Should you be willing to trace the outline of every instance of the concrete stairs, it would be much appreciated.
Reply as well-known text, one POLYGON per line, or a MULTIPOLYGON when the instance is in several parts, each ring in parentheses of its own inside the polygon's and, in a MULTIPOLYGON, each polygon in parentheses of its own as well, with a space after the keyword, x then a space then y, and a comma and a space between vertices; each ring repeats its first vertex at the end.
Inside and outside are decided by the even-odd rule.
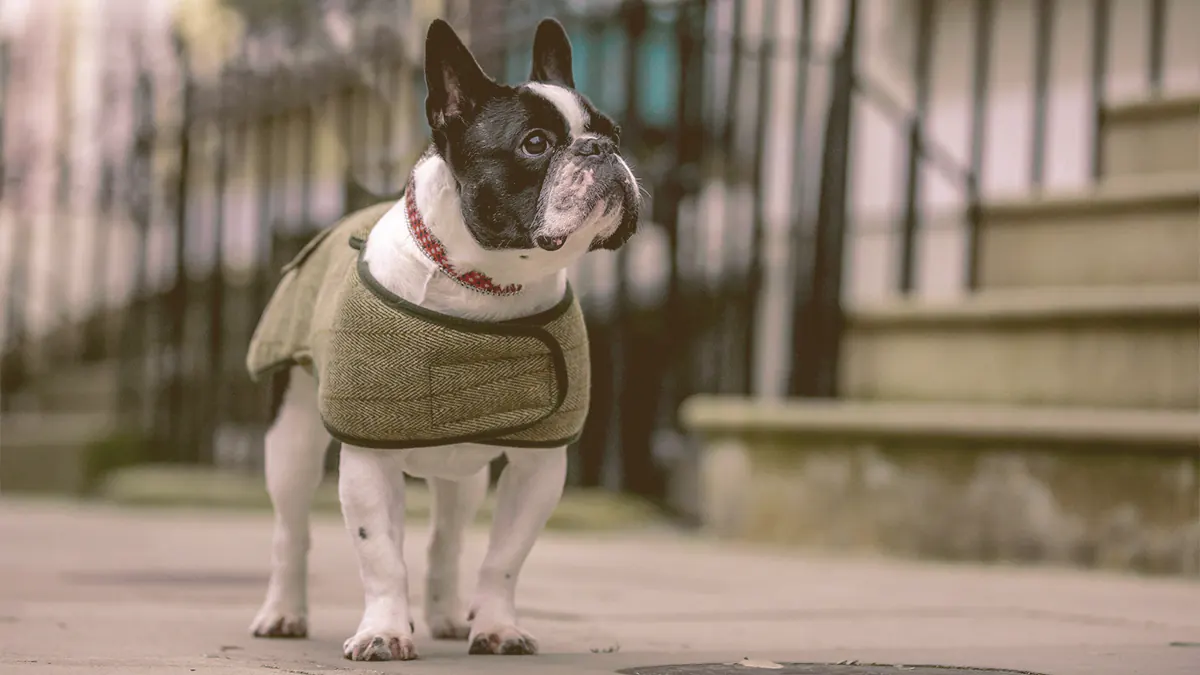
POLYGON ((0 416, 0 493, 25 492, 77 493, 86 486, 87 454, 94 445, 120 430, 116 406, 120 382, 119 363, 112 359, 48 372, 34 378, 20 391, 11 393, 10 409, 0 416))
MULTIPOLYGON (((199 365, 207 362, 210 335, 206 329, 210 316, 211 280, 193 280, 187 313, 184 358, 174 359, 174 348, 166 343, 165 322, 158 314, 164 296, 153 296, 147 303, 148 314, 142 368, 147 377, 159 377, 159 382, 130 387, 141 399, 141 421, 127 410, 123 417, 118 409, 123 374, 116 329, 111 331, 101 350, 107 354, 99 360, 87 361, 44 358, 38 360, 47 364, 33 372, 19 390, 2 392, 8 407, 0 416, 0 492, 78 492, 98 444, 109 443, 101 452, 121 452, 113 443, 126 443, 142 435, 171 373, 166 370, 175 367, 185 368, 184 394, 192 407, 210 404, 210 391, 201 387, 200 379, 211 374, 199 365)), ((244 371, 244 345, 258 311, 249 285, 230 283, 226 289, 224 379, 228 385, 218 394, 222 415, 233 432, 245 428, 259 434, 266 402, 262 389, 250 382, 244 371)), ((63 342, 62 337, 83 330, 79 325, 65 325, 46 342, 63 342)), ((125 308, 116 309, 105 319, 107 326, 121 326, 125 308)), ((163 452, 179 452, 177 444, 159 447, 163 452)), ((183 432, 194 438, 202 433, 187 427, 183 432)))
POLYGON ((1182 414, 1200 413, 1200 95, 1113 106, 1102 115, 1103 177, 1094 187, 1071 193, 1052 193, 986 204, 982 211, 979 250, 980 290, 964 299, 947 302, 897 301, 849 308, 841 391, 850 399, 940 401, 1174 410, 1182 414))
POLYGON ((705 521, 720 535, 908 555, 979 560, 1023 560, 1200 576, 1200 95, 1113 105, 1102 113, 1102 178, 1091 189, 986 204, 981 213, 979 291, 955 301, 898 300, 848 308, 840 383, 843 401, 760 403, 703 396, 688 402, 682 413, 688 424, 707 439, 703 469, 705 521))
POLYGON ((13 408, 18 411, 26 412, 51 410, 71 413, 104 411, 115 408, 115 402, 120 380, 119 362, 115 358, 96 362, 80 364, 65 369, 51 370, 32 379, 28 385, 13 395, 13 408))
MULTIPOLYGON (((1044 289, 1073 286, 1151 286, 1200 283, 1200 232, 1197 227, 1197 215, 1200 211, 1200 168, 1193 173, 1136 175, 1109 178, 1090 189, 1064 194, 1052 193, 1038 197, 987 204, 982 212, 979 283, 983 291, 1022 288, 1044 289)), ((1194 145, 1194 152, 1200 155, 1200 145, 1194 145)))
POLYGON ((1126 176, 1156 176, 1175 173, 1194 173, 1200 170, 1200 94, 1131 101, 1106 107, 1101 117, 1102 133, 1102 174, 1108 178, 1118 178, 1126 176))
POLYGON ((1037 288, 989 290, 955 303, 896 302, 852 311, 844 343, 841 390, 854 399, 935 402, 942 401, 1185 411, 1200 410, 1200 283, 1160 286, 1037 288))

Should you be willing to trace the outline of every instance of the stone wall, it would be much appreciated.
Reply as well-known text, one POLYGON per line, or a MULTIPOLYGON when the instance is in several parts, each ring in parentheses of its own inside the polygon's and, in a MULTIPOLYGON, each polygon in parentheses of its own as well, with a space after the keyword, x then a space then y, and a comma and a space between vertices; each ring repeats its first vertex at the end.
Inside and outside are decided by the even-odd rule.
POLYGON ((936 438, 856 439, 789 433, 751 433, 712 436, 706 444, 701 465, 703 522, 718 536, 803 545, 824 549, 955 560, 1037 562, 1159 573, 1200 575, 1200 456, 1195 452, 1117 452, 1095 447, 1052 444, 956 441, 936 438))

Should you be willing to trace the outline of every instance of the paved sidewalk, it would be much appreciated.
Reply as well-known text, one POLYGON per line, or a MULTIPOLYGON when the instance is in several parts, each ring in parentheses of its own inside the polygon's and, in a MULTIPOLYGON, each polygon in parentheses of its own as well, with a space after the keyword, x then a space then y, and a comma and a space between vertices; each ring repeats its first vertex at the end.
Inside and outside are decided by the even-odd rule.
MULTIPOLYGON (((26 501, 0 501, 0 673, 15 675, 194 673, 223 675, 342 672, 430 674, 470 673, 531 674, 609 673, 632 666, 739 661, 916 663, 1005 668, 1060 675, 1196 675, 1200 668, 1200 582, 1055 571, 833 559, 783 551, 755 551, 658 532, 569 536, 555 533, 539 542, 526 567, 518 597, 525 624, 540 638, 544 654, 533 657, 467 657, 465 643, 432 642, 417 613, 419 662, 354 664, 340 658, 340 644, 356 626, 361 598, 350 546, 337 518, 323 515, 313 528, 311 639, 304 641, 254 640, 245 631, 263 593, 271 517, 263 513, 160 511, 26 501)), ((426 538, 423 523, 413 523, 406 546, 414 580, 413 599, 419 604, 426 538)), ((478 532, 467 549, 472 567, 481 557, 485 533, 478 532)), ((746 667, 747 675, 773 672, 746 667)))

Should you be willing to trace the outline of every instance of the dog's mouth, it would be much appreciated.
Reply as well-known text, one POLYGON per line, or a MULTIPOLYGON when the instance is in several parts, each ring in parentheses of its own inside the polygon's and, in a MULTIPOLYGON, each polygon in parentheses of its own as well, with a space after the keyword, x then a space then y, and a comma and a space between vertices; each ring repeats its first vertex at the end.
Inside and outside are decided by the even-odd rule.
POLYGON ((560 249, 565 245, 567 237, 563 236, 553 237, 543 236, 539 236, 535 238, 536 245, 540 248, 547 251, 556 251, 560 249))

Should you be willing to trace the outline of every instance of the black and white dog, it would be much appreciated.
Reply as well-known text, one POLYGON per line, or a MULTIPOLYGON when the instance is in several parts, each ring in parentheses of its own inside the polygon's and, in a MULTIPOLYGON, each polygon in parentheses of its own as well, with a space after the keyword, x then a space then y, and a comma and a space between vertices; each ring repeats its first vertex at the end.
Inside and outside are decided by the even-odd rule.
MULTIPOLYGON (((539 313, 560 303, 567 289, 566 268, 591 249, 618 249, 637 228, 640 198, 636 179, 618 152, 618 127, 573 88, 570 41, 560 23, 547 18, 537 28, 530 81, 514 88, 489 79, 449 25, 439 19, 429 27, 425 46, 426 111, 434 142, 415 167, 411 184, 423 229, 415 232, 401 201, 372 229, 363 255, 372 275, 387 289, 410 302, 444 314, 485 321, 501 321, 539 313)), ((514 600, 520 569, 562 494, 567 462, 565 448, 519 449, 465 444, 404 450, 376 450, 342 445, 339 492, 345 522, 358 555, 366 608, 356 633, 344 642, 344 656, 356 660, 416 659, 406 566, 403 556, 405 474, 428 479, 434 503, 424 615, 434 638, 469 640, 471 654, 536 654, 535 638, 518 626, 514 600), (465 605, 459 594, 459 561, 465 532, 486 495, 489 463, 505 451, 508 462, 499 482, 495 518, 473 598, 465 605)), ((307 633, 306 565, 309 546, 309 513, 329 438, 317 409, 316 381, 303 370, 293 367, 277 419, 266 436, 266 478, 276 517, 267 599, 251 625, 259 637, 304 637, 307 633)))

